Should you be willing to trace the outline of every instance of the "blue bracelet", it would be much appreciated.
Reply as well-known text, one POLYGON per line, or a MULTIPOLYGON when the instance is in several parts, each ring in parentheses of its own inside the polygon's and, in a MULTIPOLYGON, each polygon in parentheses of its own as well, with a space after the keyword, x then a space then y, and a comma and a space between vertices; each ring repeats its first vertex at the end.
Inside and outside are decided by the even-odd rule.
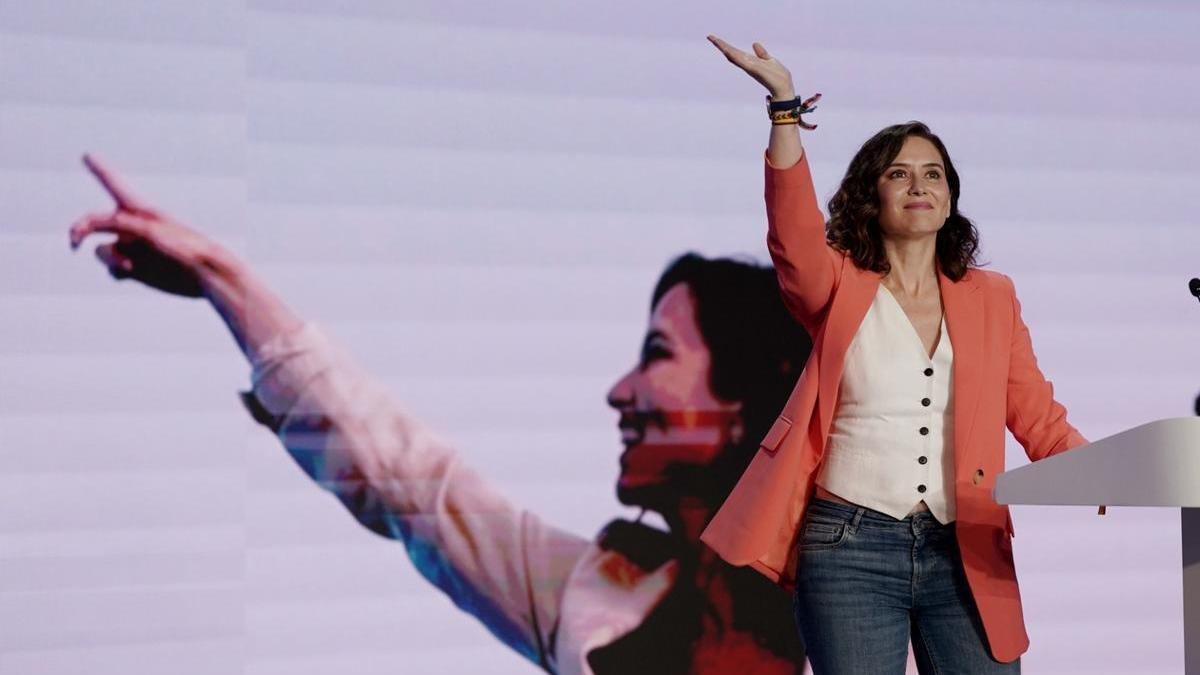
POLYGON ((816 106, 809 107, 805 105, 805 99, 798 97, 784 101, 773 101, 768 94, 767 99, 769 112, 773 113, 787 110, 798 109, 800 110, 799 114, 806 114, 816 110, 816 106))

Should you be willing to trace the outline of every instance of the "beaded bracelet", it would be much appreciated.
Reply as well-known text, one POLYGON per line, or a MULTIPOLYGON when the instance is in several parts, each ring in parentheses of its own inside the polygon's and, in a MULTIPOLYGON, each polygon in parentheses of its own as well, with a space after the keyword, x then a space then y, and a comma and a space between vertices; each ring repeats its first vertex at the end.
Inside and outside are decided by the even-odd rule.
POLYGON ((796 98, 784 101, 773 101, 768 94, 767 99, 768 113, 773 125, 797 124, 806 129, 815 129, 818 125, 806 123, 800 116, 816 110, 816 103, 822 96, 818 93, 807 99, 796 98))

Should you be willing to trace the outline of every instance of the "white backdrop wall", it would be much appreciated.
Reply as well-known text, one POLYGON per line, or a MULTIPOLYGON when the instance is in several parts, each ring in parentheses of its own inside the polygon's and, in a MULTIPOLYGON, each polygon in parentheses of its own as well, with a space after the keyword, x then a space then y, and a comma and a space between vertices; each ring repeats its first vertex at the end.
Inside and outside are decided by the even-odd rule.
MULTIPOLYGON (((248 382, 241 355, 208 307, 111 280, 86 252, 68 253, 65 229, 77 215, 109 205, 77 161, 85 149, 107 158, 159 205, 242 252, 303 315, 321 322, 518 503, 585 537, 622 512, 613 495, 619 439, 603 393, 635 360, 653 283, 668 259, 685 250, 764 257, 761 158, 767 130, 760 90, 702 40, 713 31, 742 46, 758 38, 791 67, 801 91, 823 91, 818 130, 805 136, 820 196, 829 196, 857 145, 885 124, 917 117, 944 137, 964 178, 963 208, 982 229, 985 259, 1015 278, 1043 368, 1084 434, 1098 438, 1151 419, 1188 414, 1200 385, 1200 312, 1184 286, 1200 269, 1200 235, 1194 203, 1200 152, 1200 59, 1194 51, 1200 12, 1183 2, 665 3, 418 2, 61 0, 42 4, 0 0, 0 644, 1 673, 526 673, 534 670, 424 583, 397 545, 368 533, 297 470, 273 437, 246 418, 234 394, 248 382)), ((1023 664, 1029 673, 1176 673, 1182 666, 1178 515, 1167 509, 1016 509, 1016 553, 1033 645, 1023 664)), ((1027 461, 1013 443, 1008 466, 1027 461)))

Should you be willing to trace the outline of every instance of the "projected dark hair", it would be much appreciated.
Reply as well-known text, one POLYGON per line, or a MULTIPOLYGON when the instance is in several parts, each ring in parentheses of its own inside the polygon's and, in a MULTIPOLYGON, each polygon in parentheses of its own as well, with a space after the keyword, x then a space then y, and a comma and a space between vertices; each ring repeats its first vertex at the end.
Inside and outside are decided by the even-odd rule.
POLYGON ((759 443, 781 410, 803 367, 811 349, 810 337, 789 314, 782 301, 775 272, 772 267, 730 258, 708 259, 695 253, 687 253, 674 260, 660 277, 652 296, 652 309, 672 287, 683 282, 690 289, 696 308, 696 319, 700 333, 711 355, 710 386, 720 399, 742 403, 742 419, 745 430, 743 443, 727 449, 707 469, 708 497, 715 507, 723 502, 753 457, 759 443))
MULTIPOLYGON (((723 502, 753 458, 761 440, 781 410, 807 360, 812 346, 810 338, 785 309, 773 267, 731 258, 709 259, 695 253, 687 253, 674 260, 662 274, 652 294, 651 311, 674 286, 685 283, 693 297, 699 331, 710 353, 709 385, 720 399, 740 403, 745 435, 740 443, 726 447, 707 467, 690 467, 681 487, 692 490, 715 507, 723 502)), ((761 646, 792 661, 803 662, 803 651, 791 620, 791 602, 788 594, 749 567, 724 566, 734 604, 732 628, 749 632, 761 646)), ((687 583, 679 583, 646 622, 663 626, 663 634, 653 630, 637 631, 642 636, 656 635, 655 644, 641 653, 657 654, 658 672, 676 672, 689 660, 678 657, 699 629, 697 623, 705 612, 703 594, 687 583)), ((679 579, 691 579, 693 575, 681 571, 679 579)), ((695 561, 682 560, 685 569, 695 561)))

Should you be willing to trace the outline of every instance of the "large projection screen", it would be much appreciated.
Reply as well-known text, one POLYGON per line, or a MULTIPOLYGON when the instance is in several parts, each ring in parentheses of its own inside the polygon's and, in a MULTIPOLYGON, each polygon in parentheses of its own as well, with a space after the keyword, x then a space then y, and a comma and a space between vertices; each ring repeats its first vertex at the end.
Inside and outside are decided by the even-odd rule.
MULTIPOLYGON (((713 32, 743 47, 760 40, 790 67, 801 92, 822 91, 817 130, 804 135, 819 197, 828 199, 860 143, 885 124, 924 120, 947 142, 963 179, 962 209, 979 225, 988 267, 1013 276, 1042 366, 1081 432, 1093 440, 1154 419, 1190 415, 1200 386, 1200 311, 1185 284, 1200 272, 1196 187, 1200 180, 1200 9, 1188 2, 1045 1, 987 2, 545 2, 265 0, 0 2, 0 576, 0 673, 16 675, 150 673, 529 673, 537 670, 425 582, 398 544, 368 532, 296 467, 276 438, 249 418, 235 394, 249 385, 247 363, 209 307, 111 280, 87 248, 71 255, 65 231, 76 217, 111 205, 78 161, 85 150, 102 155, 159 206, 237 250, 303 316, 318 323, 512 501, 567 531, 589 538, 613 518, 637 516, 613 497, 620 438, 604 393, 637 359, 654 282, 666 263, 683 251, 766 258, 761 157, 768 131, 761 88, 731 67, 703 38, 713 32)), ((1168 509, 1015 508, 1015 553, 1032 645, 1022 664, 1029 673, 1179 673, 1183 662, 1179 514, 1168 509)), ((1029 461, 1010 436, 1008 467, 1029 461)))

